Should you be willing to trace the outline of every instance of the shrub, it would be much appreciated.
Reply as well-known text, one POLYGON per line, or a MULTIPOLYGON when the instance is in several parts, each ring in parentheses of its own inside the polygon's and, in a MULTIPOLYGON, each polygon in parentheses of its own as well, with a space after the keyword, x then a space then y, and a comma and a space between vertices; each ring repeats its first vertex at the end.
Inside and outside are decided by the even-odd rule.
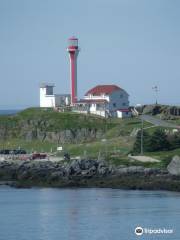
POLYGON ((152 135, 150 139, 150 151, 154 151, 169 150, 170 148, 170 144, 168 140, 168 138, 165 132, 163 131, 165 130, 160 129, 156 129, 152 135))
MULTIPOLYGON (((165 150, 169 150, 171 146, 170 141, 169 143, 168 137, 165 132, 161 129, 157 129, 150 135, 148 132, 144 131, 143 132, 143 150, 146 152, 160 151, 165 150)), ((133 151, 135 153, 140 153, 141 151, 141 131, 139 131, 137 135, 136 140, 134 144, 133 151)))
MULTIPOLYGON (((150 136, 148 132, 147 131, 143 131, 143 150, 145 151, 149 151, 150 149, 150 136)), ((140 153, 141 151, 141 131, 142 130, 138 131, 136 138, 136 140, 134 144, 133 151, 135 153, 140 153)))

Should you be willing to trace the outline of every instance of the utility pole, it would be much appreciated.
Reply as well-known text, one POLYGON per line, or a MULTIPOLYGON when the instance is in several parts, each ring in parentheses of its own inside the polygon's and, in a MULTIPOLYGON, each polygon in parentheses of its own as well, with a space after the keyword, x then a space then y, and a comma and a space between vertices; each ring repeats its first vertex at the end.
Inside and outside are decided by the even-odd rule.
POLYGON ((159 92, 158 87, 157 85, 151 88, 153 89, 155 93, 155 97, 156 99, 155 103, 157 106, 158 102, 157 100, 158 98, 158 90, 159 92))
POLYGON ((144 151, 143 150, 143 127, 144 123, 143 125, 143 119, 141 119, 141 154, 142 156, 144 151))

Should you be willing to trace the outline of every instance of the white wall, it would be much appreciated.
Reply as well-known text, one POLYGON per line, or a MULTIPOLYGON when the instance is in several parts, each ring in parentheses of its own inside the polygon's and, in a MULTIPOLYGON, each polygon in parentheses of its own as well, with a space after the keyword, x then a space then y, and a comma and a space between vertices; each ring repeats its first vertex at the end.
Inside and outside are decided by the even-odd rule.
POLYGON ((90 103, 90 112, 95 112, 96 110, 96 104, 92 103, 91 105, 90 103))
POLYGON ((103 99, 108 101, 109 103, 109 95, 101 94, 103 95, 98 96, 94 96, 91 94, 87 95, 89 96, 84 96, 84 99, 95 99, 95 100, 99 99, 103 99))
POLYGON ((132 116, 132 113, 130 112, 125 112, 117 111, 117 117, 120 118, 128 118, 132 116))
POLYGON ((41 87, 40 90, 40 107, 53 107, 51 108, 62 106, 66 105, 64 106, 70 105, 70 95, 68 94, 50 94, 50 95, 46 93, 53 93, 53 88, 49 87, 41 87))
MULTIPOLYGON (((99 96, 94 96, 90 94, 88 96, 84 96, 84 99, 92 99, 96 100, 100 99, 107 100, 108 102, 108 104, 106 104, 106 111, 103 111, 104 112, 110 112, 111 116, 117 117, 117 112, 115 112, 119 109, 125 109, 129 108, 129 96, 128 94, 125 90, 121 89, 120 89, 113 92, 111 93, 113 94, 107 95, 103 94, 99 96)), ((101 113, 102 111, 98 111, 97 107, 96 109, 96 104, 91 104, 90 107, 90 111, 91 113, 100 115, 103 113, 101 113)), ((122 112, 123 113, 119 113, 119 117, 123 117, 126 116, 126 113, 122 112)))
MULTIPOLYGON (((109 103, 109 107, 107 104, 107 108, 111 111, 114 111, 118 109, 127 109, 129 106, 129 96, 125 90, 121 89, 116 91, 109 95, 105 95, 103 94, 99 96, 94 96, 90 94, 88 96, 84 96, 84 99, 93 99, 95 100, 100 99, 107 100, 109 103), (113 105, 115 102, 115 106, 113 105)), ((94 109, 92 106, 92 110, 94 111, 94 109)))
POLYGON ((100 115, 98 116, 106 117, 106 111, 102 111, 104 110, 100 111, 90 111, 91 114, 100 115))
POLYGON ((114 111, 118 109, 127 109, 129 106, 129 99, 128 101, 129 96, 126 91, 125 91, 121 89, 120 90, 114 91, 110 96, 109 109, 110 111, 114 111), (113 105, 115 102, 115 106, 113 105))
POLYGON ((53 95, 46 95, 46 88, 40 88, 40 107, 55 107, 55 96, 53 95))

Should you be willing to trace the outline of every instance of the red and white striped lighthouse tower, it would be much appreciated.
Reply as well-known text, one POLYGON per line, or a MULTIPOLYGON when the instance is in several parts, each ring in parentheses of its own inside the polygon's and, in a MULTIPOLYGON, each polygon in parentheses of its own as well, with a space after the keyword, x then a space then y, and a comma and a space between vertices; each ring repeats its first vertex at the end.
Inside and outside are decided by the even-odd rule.
POLYGON ((77 101, 77 57, 79 52, 78 43, 78 39, 76 37, 72 37, 68 39, 68 46, 67 51, 69 52, 70 62, 70 71, 71 89, 71 105, 74 105, 77 101))

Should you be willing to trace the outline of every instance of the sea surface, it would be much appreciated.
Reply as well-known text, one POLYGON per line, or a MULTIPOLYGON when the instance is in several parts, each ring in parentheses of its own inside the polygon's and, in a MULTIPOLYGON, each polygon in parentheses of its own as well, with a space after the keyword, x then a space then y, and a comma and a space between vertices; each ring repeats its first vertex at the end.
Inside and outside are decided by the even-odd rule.
POLYGON ((12 109, 8 109, 10 110, 0 110, 0 115, 13 115, 19 112, 20 111, 22 110, 12 109))
POLYGON ((4 186, 0 186, 0 240, 123 240, 146 239, 163 239, 180 240, 180 193, 160 191, 131 191, 111 189, 99 189, 95 188, 87 189, 59 189, 43 188, 21 189, 16 189, 4 186), (171 229, 174 233, 164 234, 145 234, 138 236, 133 232, 137 226, 150 229, 171 229))

